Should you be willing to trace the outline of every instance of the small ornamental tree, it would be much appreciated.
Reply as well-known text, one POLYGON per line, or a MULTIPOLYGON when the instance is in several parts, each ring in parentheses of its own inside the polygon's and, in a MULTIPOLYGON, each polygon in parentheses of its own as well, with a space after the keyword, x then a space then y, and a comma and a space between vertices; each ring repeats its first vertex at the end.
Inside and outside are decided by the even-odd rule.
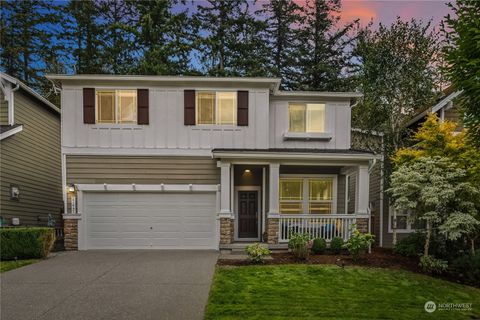
MULTIPOLYGON (((480 223, 474 201, 479 195, 478 189, 474 187, 471 183, 466 181, 466 172, 449 159, 444 157, 435 156, 433 157, 421 157, 412 162, 405 163, 397 167, 391 177, 391 186, 388 190, 392 197, 395 209, 400 210, 411 210, 410 219, 414 221, 425 221, 426 227, 426 238, 423 255, 428 256, 431 236, 433 231, 443 233, 448 240, 456 240, 463 236, 474 238, 480 223)), ((474 253, 473 241, 471 241, 472 247, 474 253)))

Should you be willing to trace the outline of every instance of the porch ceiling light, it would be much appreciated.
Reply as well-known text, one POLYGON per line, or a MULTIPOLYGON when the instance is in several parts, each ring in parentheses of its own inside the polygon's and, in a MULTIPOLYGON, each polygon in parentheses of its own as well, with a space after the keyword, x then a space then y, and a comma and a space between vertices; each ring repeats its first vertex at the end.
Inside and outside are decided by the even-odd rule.
POLYGON ((245 173, 249 173, 252 171, 249 169, 245 169, 244 171, 245 173))

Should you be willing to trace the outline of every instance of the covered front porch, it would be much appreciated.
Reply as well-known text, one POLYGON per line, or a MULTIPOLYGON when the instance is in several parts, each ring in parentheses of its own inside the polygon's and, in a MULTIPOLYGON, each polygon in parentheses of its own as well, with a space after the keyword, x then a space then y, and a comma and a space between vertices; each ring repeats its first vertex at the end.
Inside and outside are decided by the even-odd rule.
POLYGON ((345 241, 349 238, 354 224, 363 232, 368 232, 370 228, 369 195, 369 172, 376 160, 374 154, 363 152, 347 152, 343 153, 325 152, 288 152, 256 151, 242 152, 214 150, 214 157, 218 160, 217 164, 221 171, 221 185, 219 195, 220 209, 218 216, 220 223, 220 247, 227 247, 234 243, 244 243, 262 241, 274 246, 288 243, 291 232, 308 233, 314 238, 323 238, 329 241, 334 237, 342 237, 345 241))

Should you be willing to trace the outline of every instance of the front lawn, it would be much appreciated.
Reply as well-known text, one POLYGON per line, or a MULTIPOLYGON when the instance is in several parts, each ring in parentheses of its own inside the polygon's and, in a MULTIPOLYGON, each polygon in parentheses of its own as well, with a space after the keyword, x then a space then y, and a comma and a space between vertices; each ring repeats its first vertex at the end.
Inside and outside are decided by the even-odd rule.
POLYGON ((380 319, 471 319, 480 317, 480 290, 418 274, 397 270, 350 267, 343 269, 337 266, 301 265, 217 267, 206 311, 205 319, 380 319), (472 311, 439 310, 438 305, 445 303, 472 303, 472 311), (423 307, 428 300, 437 303, 437 310, 428 314, 423 307))
POLYGON ((21 260, 13 261, 15 260, 9 261, 0 261, 0 273, 1 273, 14 269, 31 264, 39 261, 39 259, 30 259, 26 260, 21 260))

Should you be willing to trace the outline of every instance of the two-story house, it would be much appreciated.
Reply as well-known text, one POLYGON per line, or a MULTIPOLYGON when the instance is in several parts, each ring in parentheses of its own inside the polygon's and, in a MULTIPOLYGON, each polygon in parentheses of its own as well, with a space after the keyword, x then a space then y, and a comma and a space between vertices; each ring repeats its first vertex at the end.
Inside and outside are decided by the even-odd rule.
POLYGON ((287 92, 279 90, 280 79, 271 78, 222 78, 198 77, 94 75, 48 75, 62 89, 62 162, 65 205, 68 209, 64 217, 67 249, 144 248, 209 249, 229 248, 235 243, 264 241, 274 247, 286 245, 290 231, 309 232, 312 236, 330 239, 334 236, 348 238, 354 223, 363 231, 370 229, 369 175, 378 157, 372 153, 351 148, 351 108, 360 94, 353 92, 287 92))

